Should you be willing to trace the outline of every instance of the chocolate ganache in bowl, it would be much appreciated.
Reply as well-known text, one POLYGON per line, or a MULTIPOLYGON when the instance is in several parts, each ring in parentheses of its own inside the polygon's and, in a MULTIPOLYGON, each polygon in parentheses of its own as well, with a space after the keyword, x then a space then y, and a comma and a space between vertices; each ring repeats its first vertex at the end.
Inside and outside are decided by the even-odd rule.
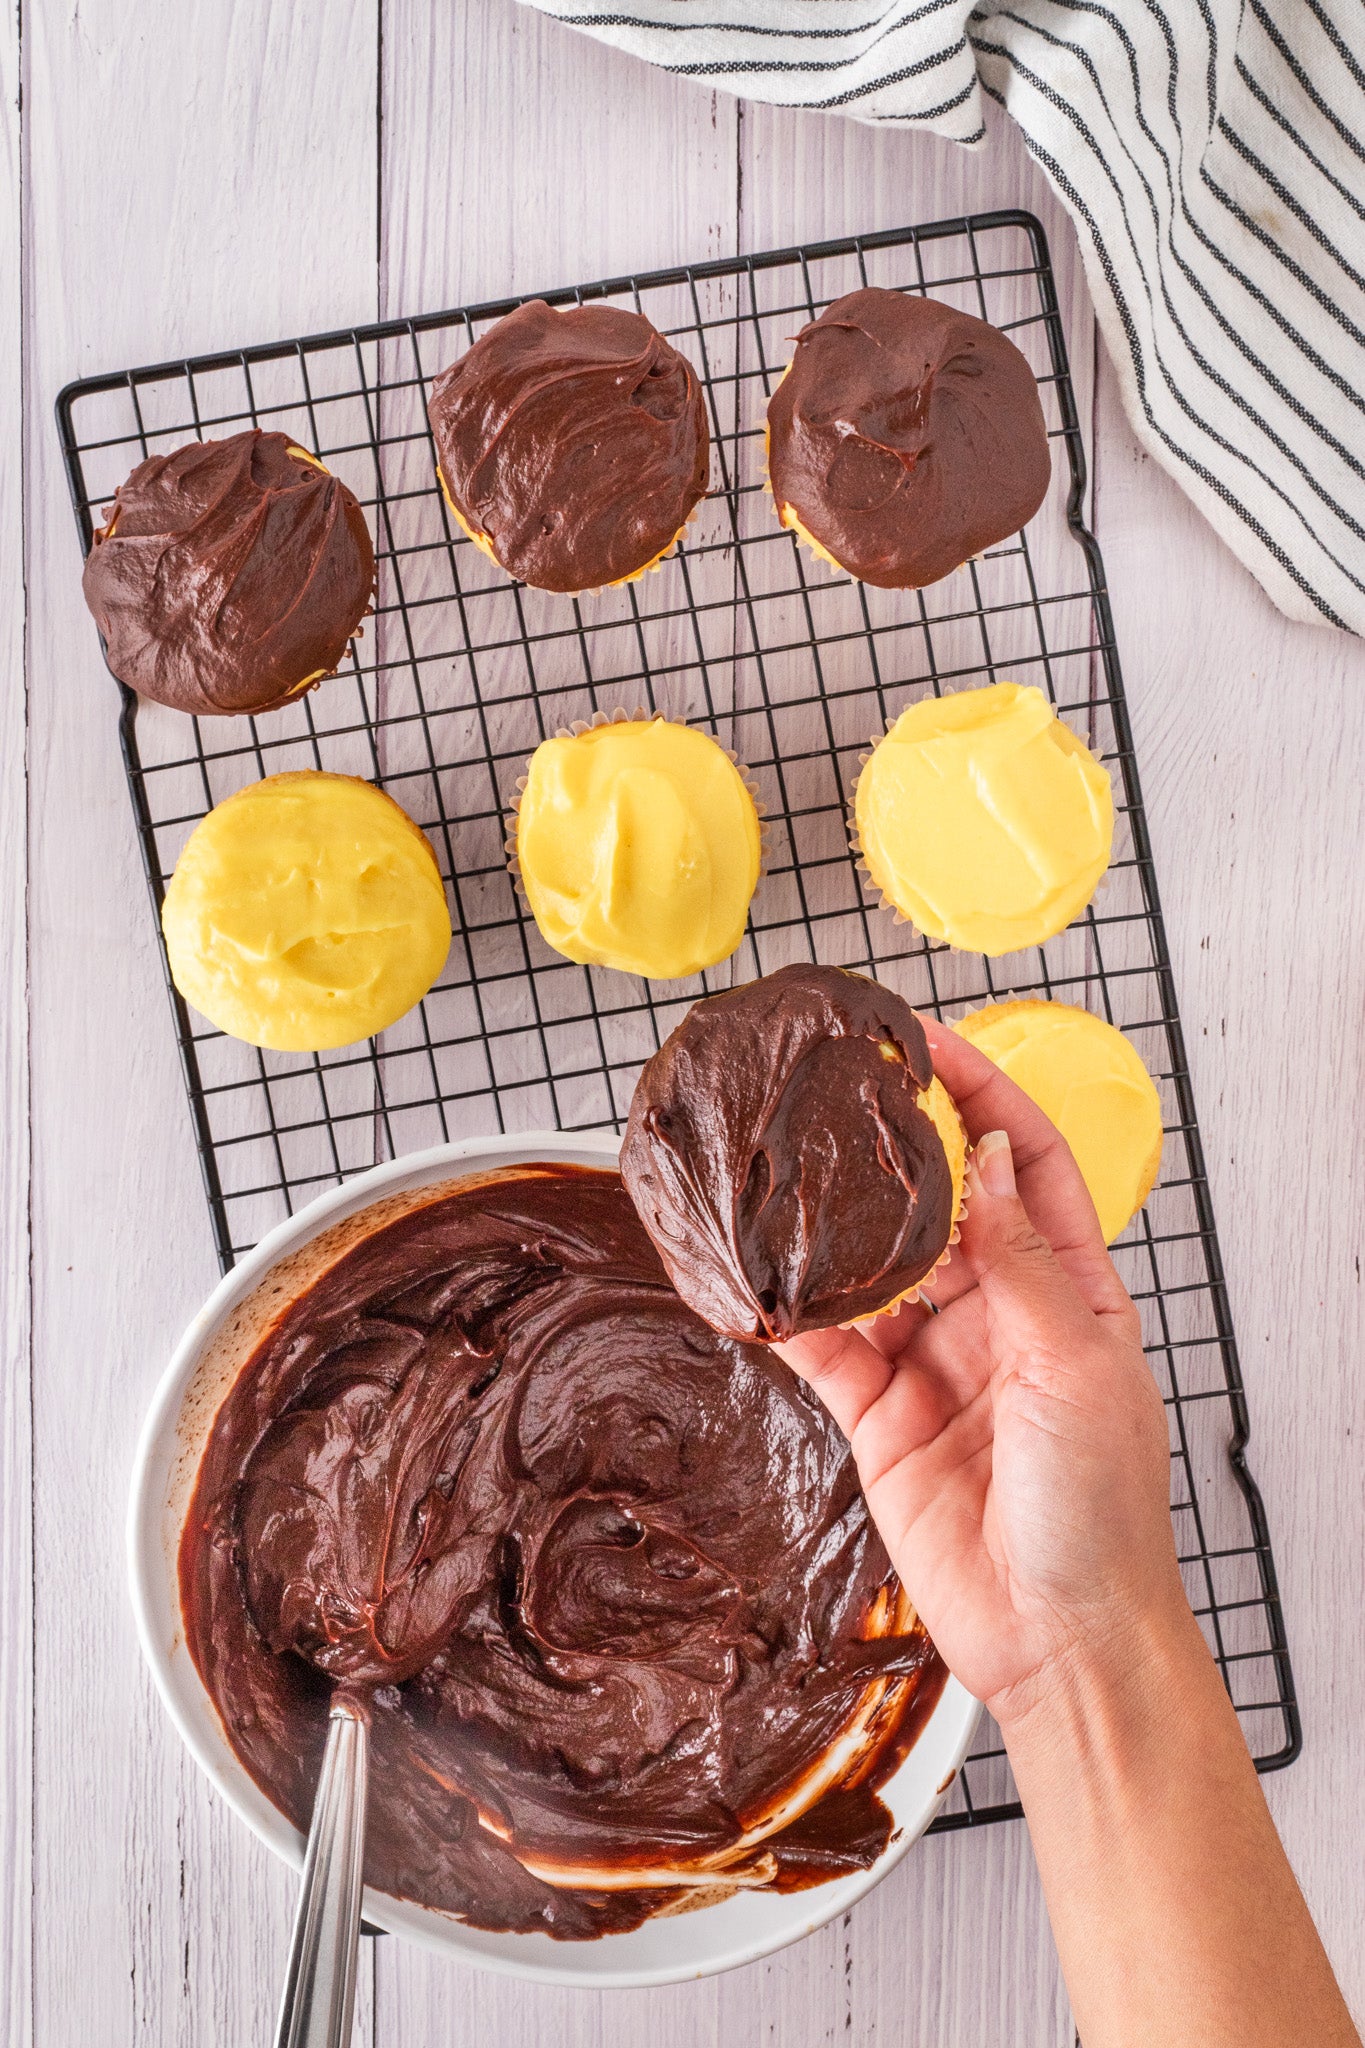
POLYGON ((372 1727, 366 1911, 381 1924, 470 1951, 469 1959, 549 1977, 646 1982, 723 1966, 780 1945, 850 1903, 888 1862, 888 1842, 932 1817, 941 1782, 898 1804, 897 1787, 927 1725, 925 1768, 950 1778, 975 1712, 946 1675, 897 1582, 867 1512, 846 1443, 819 1403, 769 1349, 714 1333, 679 1300, 610 1162, 615 1141, 543 1139, 540 1161, 515 1141, 443 1149, 444 1173, 399 1161, 366 1177, 385 1200, 339 1190, 317 1206, 330 1227, 282 1226, 290 1256, 256 1263, 250 1288, 231 1274, 190 1333, 149 1420, 133 1508, 134 1589, 144 1641, 171 1711, 207 1769, 257 1829, 291 1852, 308 1822, 332 1697, 363 1693, 372 1727), (179 1641, 157 1620, 156 1550, 165 1551, 179 1641), (516 1164, 453 1180, 458 1152, 516 1164))

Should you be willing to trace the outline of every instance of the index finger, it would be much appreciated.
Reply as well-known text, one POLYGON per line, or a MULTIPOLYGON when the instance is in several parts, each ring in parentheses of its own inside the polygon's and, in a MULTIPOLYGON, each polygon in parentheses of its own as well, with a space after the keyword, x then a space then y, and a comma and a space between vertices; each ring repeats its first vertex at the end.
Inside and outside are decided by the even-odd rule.
POLYGON ((1093 1308, 1111 1307, 1113 1290, 1122 1287, 1107 1250, 1092 1199, 1066 1140, 1038 1105, 983 1052, 936 1018, 921 1016, 937 1074, 955 1101, 973 1145, 989 1130, 1002 1129, 1009 1137, 1018 1191, 1033 1226, 1047 1242, 1093 1308))

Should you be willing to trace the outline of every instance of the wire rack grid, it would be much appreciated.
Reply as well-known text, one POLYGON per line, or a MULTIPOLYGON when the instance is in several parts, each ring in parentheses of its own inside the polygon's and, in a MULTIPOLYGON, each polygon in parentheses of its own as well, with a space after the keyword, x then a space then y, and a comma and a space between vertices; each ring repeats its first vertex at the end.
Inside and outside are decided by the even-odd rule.
MULTIPOLYGON (((1005 994, 1053 997, 1088 1006, 1128 1033, 1158 1082, 1167 1128, 1160 1182, 1114 1253, 1136 1301, 1170 1421, 1173 1515, 1188 1589, 1261 1769, 1291 1762, 1302 1741, 1266 1517, 1246 1462, 1247 1416, 1099 550, 1084 522, 1085 460, 1045 235, 1032 215, 1002 212, 548 292, 552 304, 607 297, 643 312, 692 359, 708 393, 714 486, 674 555, 640 582, 575 600, 511 583, 454 526, 437 487, 426 405, 432 378, 515 300, 110 374, 67 387, 56 409, 77 519, 87 551, 97 510, 139 458, 253 425, 285 431, 351 484, 372 523, 379 571, 375 613, 341 673, 297 704, 257 718, 197 720, 122 693, 120 736, 155 911, 187 834, 213 804, 261 775, 307 766, 365 775, 389 791, 430 835, 449 887, 455 938, 442 978, 410 1016, 372 1042, 316 1056, 263 1053, 221 1036, 188 1010, 167 978, 215 1243, 225 1269, 271 1225, 326 1186, 377 1161, 457 1136, 622 1124, 639 1067, 699 994, 801 958, 864 969, 942 1017, 1005 994), (776 521, 764 481, 763 412, 801 326, 838 295, 865 283, 931 294, 1004 328, 1037 372, 1054 456, 1049 496, 1028 529, 924 592, 883 592, 817 564, 776 521), (1115 859, 1095 905, 1047 946, 992 962, 930 944, 870 897, 849 846, 846 801, 862 755, 890 718, 921 695, 1007 678, 1039 684, 1115 775, 1115 859), (683 983, 651 983, 567 962, 544 945, 508 873, 503 837, 516 780, 537 741, 575 720, 618 709, 661 711, 714 732, 758 780, 768 817, 769 855, 741 951, 722 968, 683 983)), ((954 1829, 1018 1814, 999 1733, 987 1722, 936 1826, 954 1829)))

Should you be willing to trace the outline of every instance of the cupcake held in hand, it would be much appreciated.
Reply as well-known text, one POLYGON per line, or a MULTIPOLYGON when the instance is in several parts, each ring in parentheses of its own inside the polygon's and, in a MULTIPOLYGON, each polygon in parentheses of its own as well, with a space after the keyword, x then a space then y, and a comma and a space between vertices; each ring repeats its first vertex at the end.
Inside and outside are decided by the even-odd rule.
POLYGON ((704 394, 690 363, 641 315, 612 304, 591 303, 559 311, 532 299, 497 322, 434 382, 429 410, 441 483, 452 512, 477 544, 510 575, 541 589, 575 594, 635 579, 670 550, 709 484, 709 441, 704 394))
POLYGON ((515 870, 543 938, 566 958, 659 980, 688 977, 730 956, 742 939, 761 864, 760 828, 753 795, 731 758, 709 734, 665 719, 616 719, 545 740, 531 757, 514 824, 515 870))
POLYGON ((216 806, 191 833, 165 894, 162 923, 173 980, 184 999, 226 1034, 261 1047, 284 1051, 316 1051, 353 1043, 389 1027, 426 994, 442 969, 451 941, 450 919, 437 863, 424 834, 392 799, 364 780, 312 770, 276 775, 245 788, 216 806))
POLYGON ((928 938, 993 957, 1045 942, 1084 911, 1110 862, 1114 819, 1111 783, 1107 770, 1057 716, 1039 689, 1005 683, 918 701, 898 717, 862 767, 854 799, 855 837, 871 882, 884 900, 928 938))
POLYGON ((1000 330, 938 301, 878 288, 864 288, 837 301, 798 334, 793 361, 770 401, 767 414, 769 476, 779 519, 822 557, 862 581, 886 588, 913 588, 931 584, 1023 527, 1043 502, 1050 476, 1049 448, 1036 380, 1026 358, 1000 330))
POLYGON ((962 1197, 967 1140, 954 1104, 934 1074, 922 1025, 900 996, 860 975, 829 967, 794 965, 697 1003, 641 1071, 621 1152, 621 1176, 679 1295, 712 1327, 741 1341, 774 1341, 885 1312, 926 1282, 947 1251, 962 1197))
POLYGON ((104 640, 113 675, 140 695, 193 714, 249 714, 277 708, 336 670, 373 599, 376 561, 364 514, 350 489, 284 435, 251 430, 221 441, 198 442, 140 463, 117 492, 85 565, 82 589, 104 640))

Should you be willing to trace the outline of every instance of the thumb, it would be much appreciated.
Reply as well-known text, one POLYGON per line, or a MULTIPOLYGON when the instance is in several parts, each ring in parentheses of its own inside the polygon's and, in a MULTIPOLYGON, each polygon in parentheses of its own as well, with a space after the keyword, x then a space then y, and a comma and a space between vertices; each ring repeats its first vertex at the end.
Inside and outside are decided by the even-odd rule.
POLYGON ((1003 1130, 985 1132, 977 1143, 968 1168, 969 1198, 961 1232, 961 1250, 993 1317, 1002 1322, 1015 1343, 1043 1340, 1047 1350, 1092 1322, 1091 1314, 1049 1245, 1032 1224, 1017 1190, 1010 1139, 1003 1130))
POLYGON ((989 1303, 1000 1307, 1011 1297, 1031 1300, 1040 1310, 1050 1304, 1053 1314, 1072 1308, 1084 1324, 1095 1316, 1139 1329, 1136 1311, 1104 1245, 1090 1199, 1068 1153, 1065 1160, 1076 1180, 1075 1194, 1084 1205, 1086 1229, 1076 1229, 1067 1243, 1054 1249, 1033 1224, 1017 1188, 1011 1142, 1005 1130, 991 1130, 979 1138, 968 1166, 969 1202, 962 1226, 962 1255, 989 1303))

